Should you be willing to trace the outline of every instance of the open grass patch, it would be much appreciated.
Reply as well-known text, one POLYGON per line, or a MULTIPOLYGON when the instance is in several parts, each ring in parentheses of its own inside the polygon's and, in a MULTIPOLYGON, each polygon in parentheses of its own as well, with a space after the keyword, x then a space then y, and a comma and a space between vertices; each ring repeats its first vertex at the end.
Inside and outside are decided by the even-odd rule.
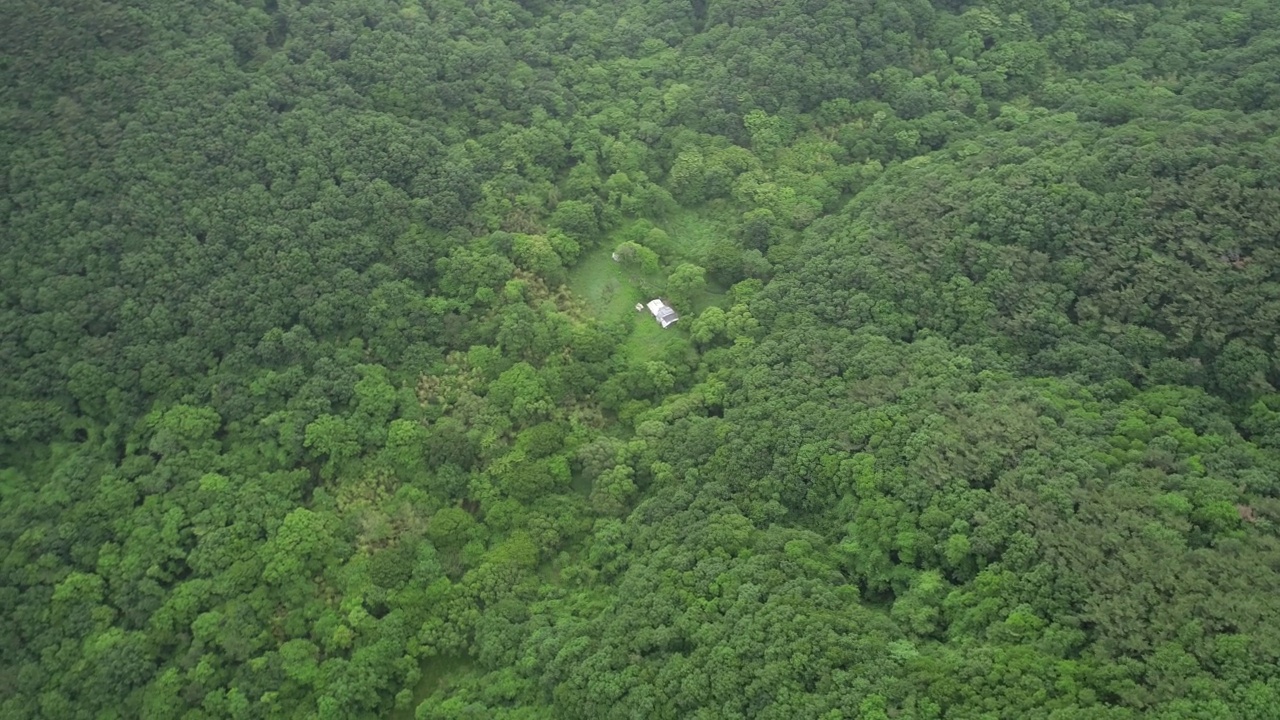
POLYGON ((709 279, 706 289, 693 298, 692 306, 684 310, 689 320, 710 307, 715 306, 727 309, 729 298, 726 287, 709 279))
POLYGON ((569 274, 569 288, 574 295, 583 302, 587 313, 602 319, 616 319, 628 312, 634 314, 634 303, 642 301, 641 279, 611 258, 612 248, 606 245, 586 253, 572 269, 569 274))
POLYGON ((657 224, 670 236, 677 260, 686 262, 701 263, 707 252, 717 239, 725 236, 728 230, 723 220, 719 219, 713 208, 690 209, 682 208, 657 224))
POLYGON ((727 224, 711 206, 694 210, 683 209, 656 224, 670 237, 671 253, 665 257, 665 267, 657 273, 644 273, 638 267, 613 261, 612 253, 623 240, 642 238, 647 223, 638 220, 638 226, 625 226, 612 233, 597 247, 585 253, 570 270, 568 286, 584 314, 603 320, 622 320, 633 329, 621 349, 631 362, 644 362, 662 359, 689 348, 688 327, 701 312, 710 306, 724 306, 727 302, 726 287, 712 281, 686 306, 675 308, 683 317, 674 327, 663 329, 647 311, 636 311, 635 306, 661 296, 667 273, 682 262, 700 263, 709 247, 727 232, 727 224))
POLYGON ((648 312, 640 313, 632 311, 636 318, 632 332, 623 345, 625 356, 633 362, 640 363, 662 359, 670 356, 673 351, 686 349, 689 344, 686 325, 692 318, 682 318, 676 325, 665 329, 660 326, 648 312))
MULTIPOLYGON (((730 231, 731 211, 719 200, 695 209, 683 208, 658 224, 669 237, 673 248, 672 267, 684 261, 705 266, 708 252, 716 242, 726 237, 730 231)), ((726 306, 728 287, 709 277, 706 289, 693 298, 692 306, 676 309, 690 319, 710 306, 726 306)))
POLYGON ((675 326, 664 330, 647 310, 636 311, 636 303, 644 303, 658 296, 662 283, 661 275, 646 276, 638 270, 611 260, 613 246, 607 243, 583 256, 569 273, 569 287, 587 314, 603 320, 621 320, 633 328, 623 347, 624 354, 631 362, 646 362, 664 357, 675 348, 688 346, 687 329, 682 327, 692 321, 693 309, 676 310, 688 314, 675 326))

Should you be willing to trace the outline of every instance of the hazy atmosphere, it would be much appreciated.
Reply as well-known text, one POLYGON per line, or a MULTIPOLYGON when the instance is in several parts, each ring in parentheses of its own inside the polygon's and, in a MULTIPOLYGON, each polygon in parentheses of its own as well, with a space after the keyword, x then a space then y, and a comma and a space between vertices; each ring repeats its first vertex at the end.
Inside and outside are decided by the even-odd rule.
POLYGON ((1280 1, 1253 0, 4 0, 0 32, 0 720, 1280 720, 1280 1))

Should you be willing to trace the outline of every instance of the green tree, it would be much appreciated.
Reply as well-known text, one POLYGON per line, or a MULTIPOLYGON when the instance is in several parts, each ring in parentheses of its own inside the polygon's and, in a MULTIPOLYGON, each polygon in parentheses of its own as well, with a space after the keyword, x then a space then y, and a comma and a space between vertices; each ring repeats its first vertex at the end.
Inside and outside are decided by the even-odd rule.
POLYGON ((601 228, 595 209, 591 204, 578 200, 564 200, 557 204, 548 221, 552 226, 561 230, 567 235, 583 245, 590 246, 597 241, 601 228))
POLYGON ((325 413, 306 426, 305 433, 304 446, 311 449, 316 456, 327 458, 326 467, 330 473, 340 463, 358 456, 360 451, 359 435, 349 420, 325 413))
POLYGON ((702 267, 688 263, 682 263, 668 277, 666 287, 666 293, 675 307, 691 307, 695 299, 706 290, 706 282, 705 271, 702 267))

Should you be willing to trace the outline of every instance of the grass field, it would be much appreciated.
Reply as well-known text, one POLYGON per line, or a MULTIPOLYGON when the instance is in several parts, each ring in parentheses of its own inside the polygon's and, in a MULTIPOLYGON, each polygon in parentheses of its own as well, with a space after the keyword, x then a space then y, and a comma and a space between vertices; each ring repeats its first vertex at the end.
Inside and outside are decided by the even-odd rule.
MULTIPOLYGON (((678 262, 702 263, 706 252, 714 242, 728 231, 724 221, 718 217, 725 211, 713 205, 696 210, 683 208, 659 224, 674 242, 678 262)), ((684 308, 683 311, 693 316, 711 306, 723 306, 727 288, 709 279, 706 291, 695 297, 692 308, 684 308)))
POLYGON ((634 304, 650 298, 644 298, 641 288, 642 280, 611 258, 613 246, 608 243, 584 255, 569 273, 569 286, 574 295, 583 300, 590 314, 602 319, 615 319, 627 313, 635 314, 634 304))
POLYGON ((647 311, 642 314, 632 312, 636 317, 633 331, 623 346, 626 356, 634 362, 645 362, 664 358, 675 347, 688 347, 689 341, 686 328, 681 325, 691 321, 692 317, 682 320, 672 327, 663 329, 647 311))
MULTIPOLYGON (((675 327, 662 329, 648 312, 637 312, 634 305, 658 297, 665 280, 663 273, 646 275, 612 260, 612 252, 619 242, 619 237, 610 236, 598 247, 583 255, 569 272, 569 290, 584 303, 586 311, 598 318, 631 323, 632 331, 624 346, 626 356, 637 363, 663 358, 677 346, 688 346, 687 326, 699 312, 713 305, 722 305, 725 299, 725 288, 709 281, 707 290, 694 299, 692 307, 676 308, 684 317, 675 327)), ((683 262, 700 262, 706 250, 724 230, 720 222, 698 211, 684 209, 658 224, 669 235, 675 247, 674 265, 683 262)))
POLYGON ((587 311, 597 318, 622 321, 631 325, 632 331, 625 345, 625 354, 635 362, 644 362, 662 357, 674 345, 687 344, 688 340, 680 325, 664 330, 647 311, 639 312, 635 310, 636 303, 647 302, 657 295, 656 288, 662 285, 658 277, 644 277, 638 272, 629 270, 611 259, 613 245, 607 243, 585 255, 570 272, 569 286, 574 295, 583 300, 587 311))
POLYGON ((720 222, 700 211, 691 209, 682 208, 658 224, 667 233, 674 243, 680 261, 698 263, 715 240, 725 232, 720 222))

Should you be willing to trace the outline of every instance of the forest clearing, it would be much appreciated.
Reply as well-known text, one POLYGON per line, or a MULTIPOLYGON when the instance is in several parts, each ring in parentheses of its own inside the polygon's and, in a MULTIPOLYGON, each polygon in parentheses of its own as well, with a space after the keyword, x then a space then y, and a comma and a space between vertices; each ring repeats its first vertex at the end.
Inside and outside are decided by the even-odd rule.
POLYGON ((634 0, 16 0, 0 33, 0 720, 401 720, 1280 720, 1280 3, 1264 0, 821 0, 655 2, 634 0))

